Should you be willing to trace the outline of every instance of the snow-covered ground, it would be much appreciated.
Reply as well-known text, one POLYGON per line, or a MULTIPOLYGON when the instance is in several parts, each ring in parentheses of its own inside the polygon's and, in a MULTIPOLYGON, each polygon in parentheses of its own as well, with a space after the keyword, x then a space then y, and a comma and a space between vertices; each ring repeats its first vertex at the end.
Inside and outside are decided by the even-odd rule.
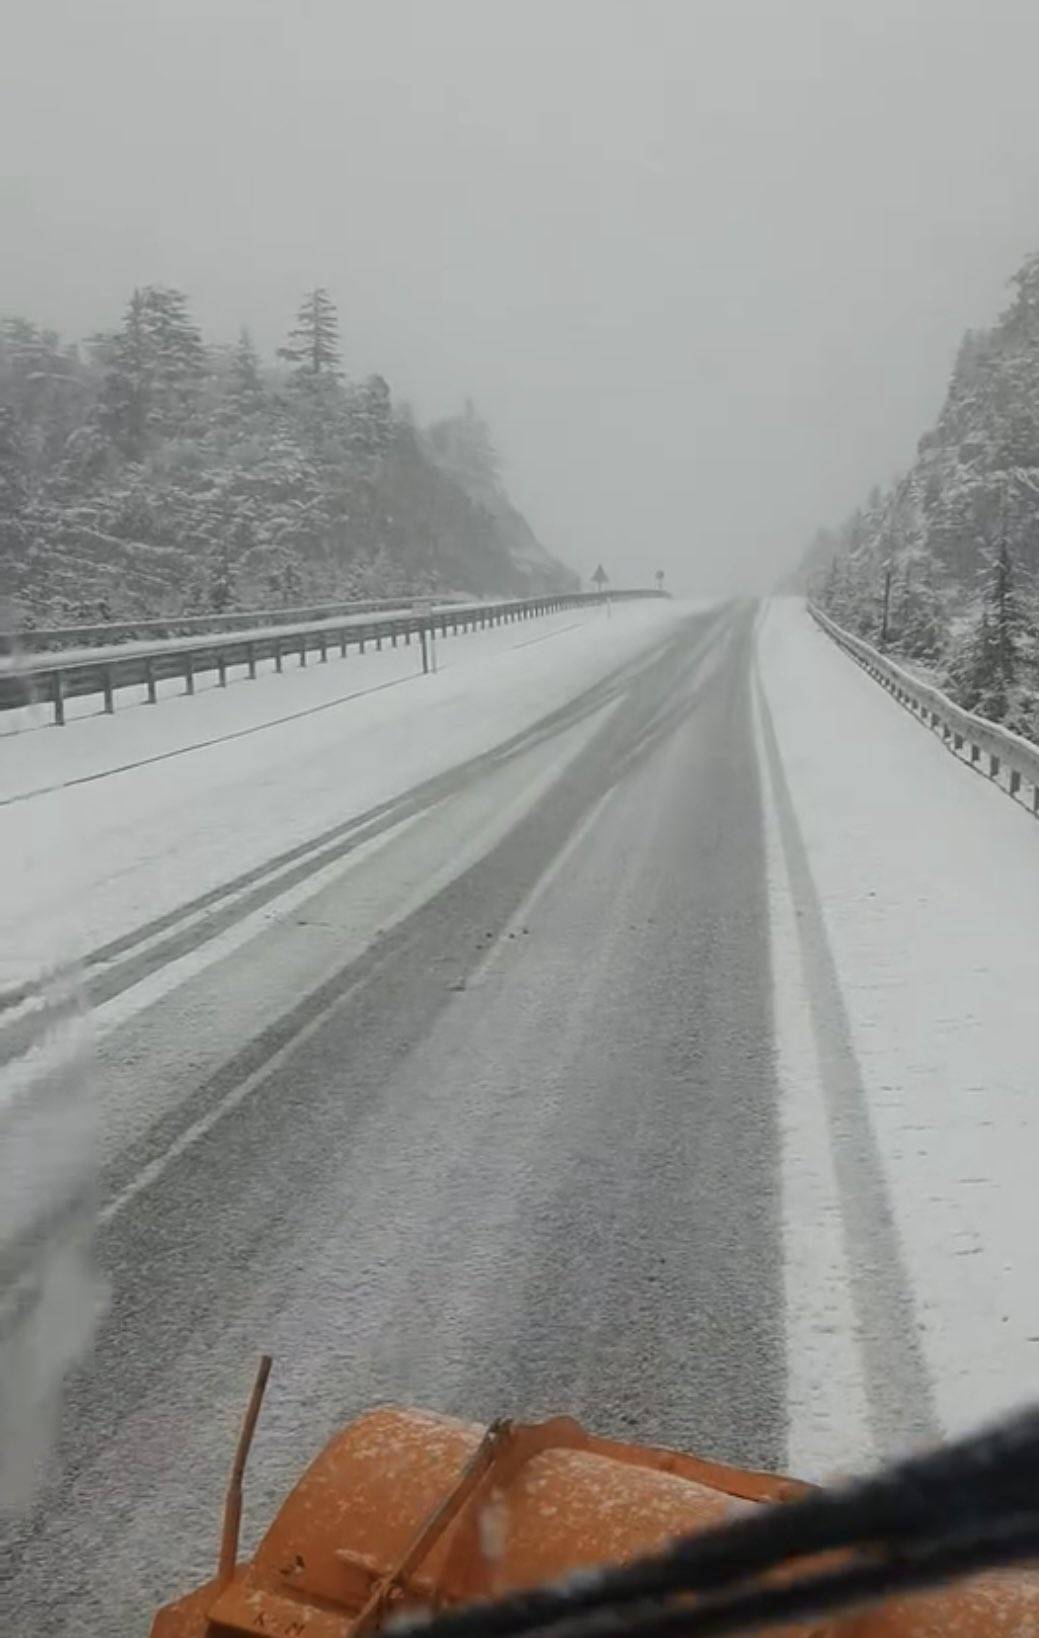
POLYGON ((60 729, 47 725, 47 710, 37 707, 36 727, 0 741, 0 851, 5 862, 3 927, 0 936, 0 994, 102 944, 302 842, 519 732, 646 648, 691 605, 649 600, 578 610, 436 641, 437 674, 423 677, 418 646, 399 647, 231 682, 159 701, 79 718, 60 729))
POLYGON ((772 603, 759 626, 760 743, 766 799, 778 1054, 785 1095, 785 1163, 790 1365, 794 1423, 792 1464, 809 1472, 834 1468, 933 1427, 955 1431, 1035 1393, 1039 1380, 1038 1188, 1039 1082, 1039 826, 1029 814, 960 763, 815 627, 798 601, 772 603))

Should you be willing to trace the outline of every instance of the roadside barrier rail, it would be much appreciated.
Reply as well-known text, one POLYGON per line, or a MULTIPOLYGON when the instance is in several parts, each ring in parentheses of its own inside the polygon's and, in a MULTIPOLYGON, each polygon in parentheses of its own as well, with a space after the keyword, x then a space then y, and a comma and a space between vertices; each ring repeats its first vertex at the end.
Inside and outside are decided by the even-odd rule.
MULTIPOLYGON (((345 600, 288 607, 236 612, 167 616, 124 621, 107 621, 58 627, 25 627, 15 634, 16 645, 22 653, 36 654, 61 649, 114 645, 144 639, 158 640, 203 634, 223 634, 229 631, 300 624, 336 617, 388 612, 403 613, 411 609, 419 594, 403 591, 394 598, 345 600)), ((465 598, 447 596, 435 599, 437 604, 466 603, 465 598)))
POLYGON ((919 679, 868 643, 845 630, 810 602, 808 609, 820 627, 925 726, 933 731, 953 754, 995 782, 1012 797, 1030 807, 1039 816, 1039 747, 1024 737, 960 707, 945 693, 919 679))
POLYGON ((114 711, 117 690, 143 686, 148 704, 157 702, 160 682, 181 679, 186 694, 194 694, 196 677, 215 672, 219 686, 226 687, 230 670, 243 666, 249 678, 256 678, 258 665, 272 660, 279 673, 288 659, 304 667, 314 658, 324 663, 335 650, 345 659, 351 647, 363 655, 368 649, 417 641, 421 647, 423 672, 432 669, 432 640, 563 611, 624 600, 667 597, 663 591, 633 589, 601 593, 570 593, 492 603, 445 605, 370 619, 359 615, 239 633, 225 632, 206 637, 181 637, 158 643, 53 654, 15 653, 0 664, 0 712, 42 702, 52 707, 54 724, 64 725, 67 700, 99 694, 106 713, 114 711))

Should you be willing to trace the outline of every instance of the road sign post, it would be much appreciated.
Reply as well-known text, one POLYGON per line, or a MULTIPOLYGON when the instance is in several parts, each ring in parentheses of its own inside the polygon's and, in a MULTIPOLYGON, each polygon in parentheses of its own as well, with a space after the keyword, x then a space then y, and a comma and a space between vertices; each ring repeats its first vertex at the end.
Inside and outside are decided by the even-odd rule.
MULTIPOLYGON (((603 594, 609 583, 609 577, 600 563, 591 577, 592 582, 596 587, 599 593, 603 594)), ((608 596, 604 599, 608 618, 612 614, 611 601, 608 596)))
POLYGON ((420 638, 423 674, 436 673, 435 621, 431 616, 432 598, 422 598, 413 600, 412 609, 413 613, 420 618, 420 638))

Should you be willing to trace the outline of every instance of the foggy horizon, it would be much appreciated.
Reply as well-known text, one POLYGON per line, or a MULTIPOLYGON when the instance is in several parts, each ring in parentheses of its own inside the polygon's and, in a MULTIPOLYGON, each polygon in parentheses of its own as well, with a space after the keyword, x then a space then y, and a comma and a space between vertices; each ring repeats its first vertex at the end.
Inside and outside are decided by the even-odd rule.
POLYGON ((232 340, 243 324, 270 358, 309 286, 324 284, 339 306, 347 374, 381 373, 425 421, 473 399, 491 425, 510 493, 548 548, 586 577, 601 559, 616 584, 645 581, 660 567, 679 593, 764 588, 794 563, 818 526, 832 523, 912 460, 917 440, 936 415, 962 332, 991 323, 1008 300, 1007 281, 1039 240, 1033 68, 1039 41, 1039 10, 1007 4, 830 5, 821 0, 694 5, 593 3, 493 8, 463 1, 305 6, 298 15, 274 4, 46 0, 19 8, 21 49, 3 68, 7 153, 18 155, 20 177, 2 182, 0 223, 6 247, 0 313, 25 316, 77 340, 116 323, 133 286, 164 282, 184 289, 208 340, 232 340))

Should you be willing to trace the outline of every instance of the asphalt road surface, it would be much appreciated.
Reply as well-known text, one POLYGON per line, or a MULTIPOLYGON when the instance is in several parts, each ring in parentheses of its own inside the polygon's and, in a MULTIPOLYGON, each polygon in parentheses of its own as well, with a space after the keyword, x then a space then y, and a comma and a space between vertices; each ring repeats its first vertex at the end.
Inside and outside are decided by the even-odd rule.
POLYGON ((227 1466, 257 1353, 269 1348, 276 1362, 247 1481, 246 1546, 305 1461, 337 1425, 370 1402, 398 1398, 477 1418, 571 1411, 601 1433, 671 1442, 750 1464, 783 1462, 785 1399, 777 1121, 762 815, 751 711, 752 606, 733 606, 692 616, 649 653, 516 741, 348 826, 180 918, 143 930, 87 967, 89 999, 126 1008, 98 1044, 99 1151, 97 1259, 111 1292, 92 1356, 69 1380, 52 1481, 6 1543, 5 1633, 143 1634, 156 1604, 211 1573, 227 1466), (137 989, 268 903, 270 926, 134 1011, 137 989), (288 915, 277 910, 287 880, 309 894, 288 915))

